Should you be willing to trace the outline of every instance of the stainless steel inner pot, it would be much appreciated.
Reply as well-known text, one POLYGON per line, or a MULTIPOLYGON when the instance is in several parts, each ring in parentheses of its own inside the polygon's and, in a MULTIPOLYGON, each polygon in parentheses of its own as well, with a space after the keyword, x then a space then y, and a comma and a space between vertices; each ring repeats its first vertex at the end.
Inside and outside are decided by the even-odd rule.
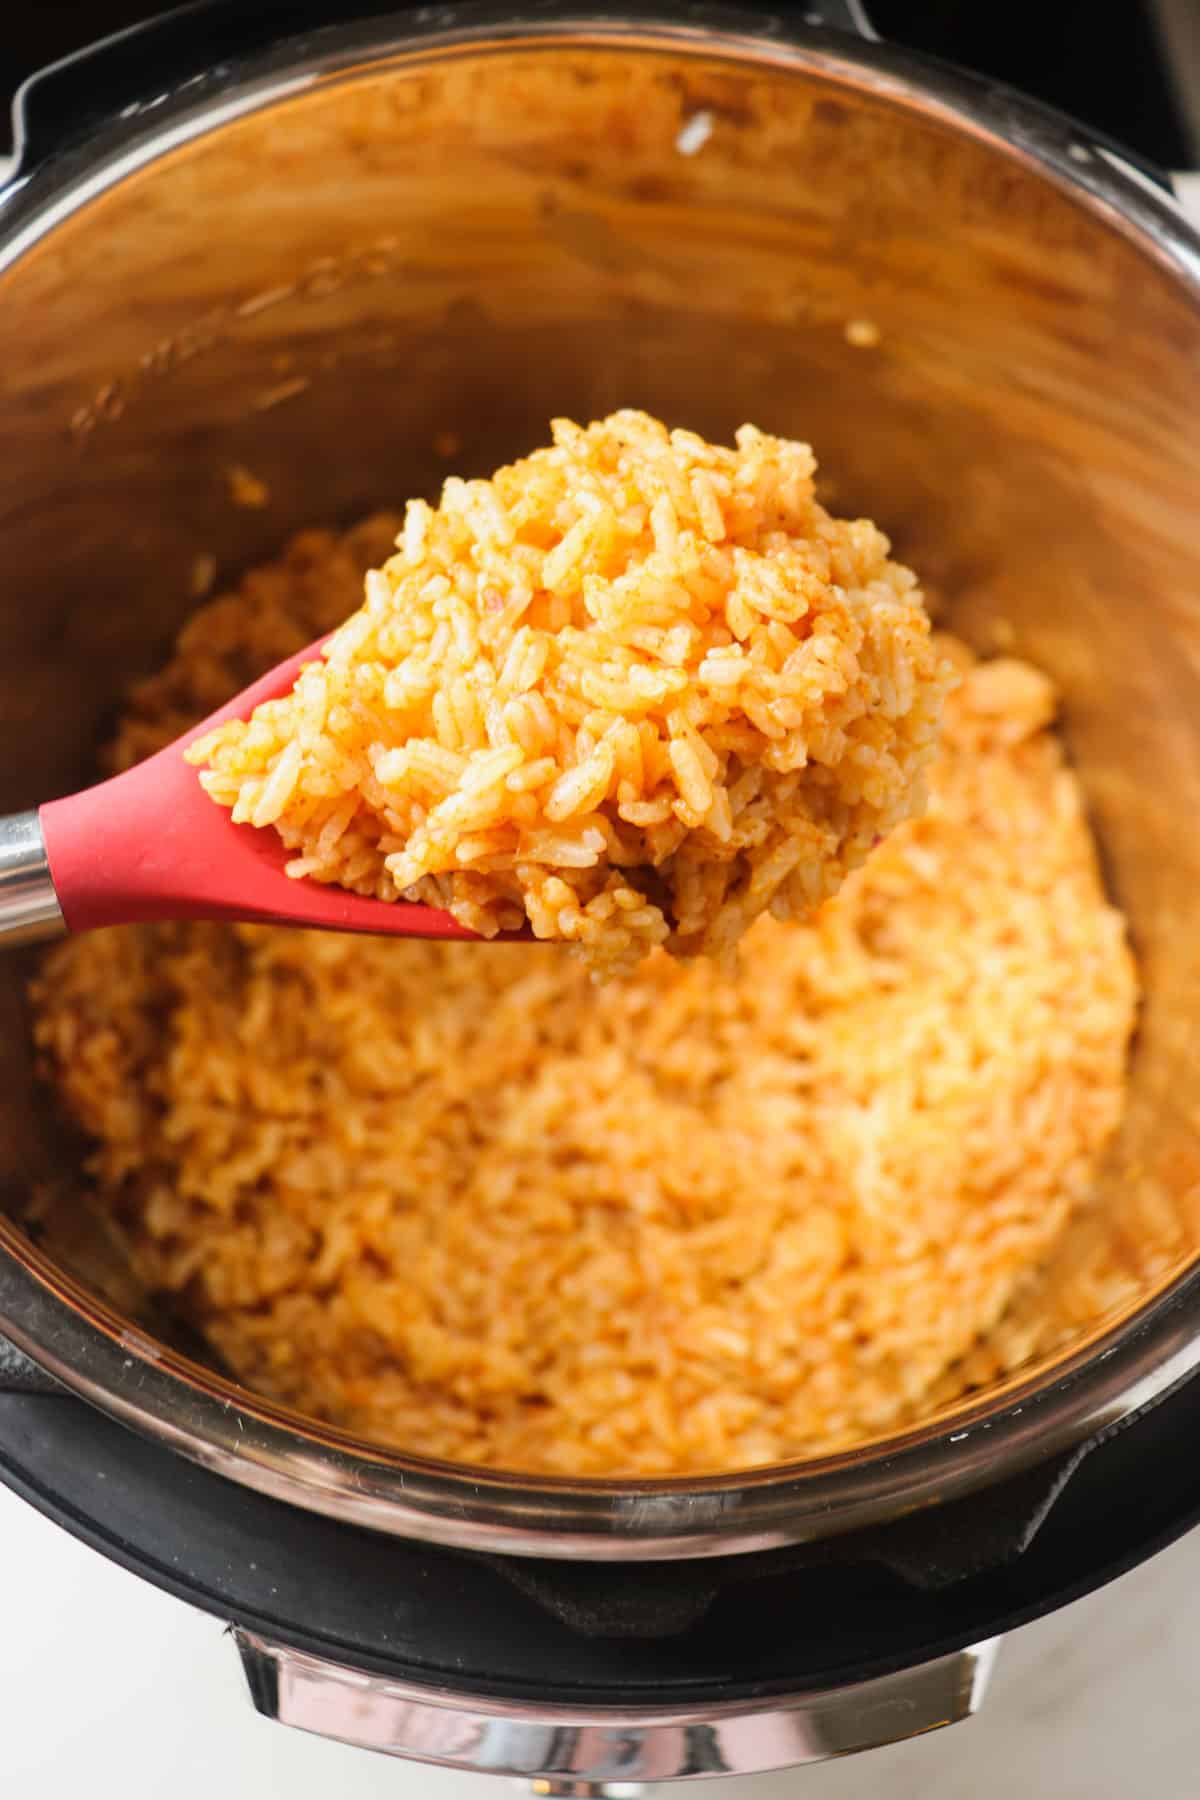
POLYGON ((480 472, 543 439, 548 418, 634 405, 720 438, 746 419, 815 442, 842 508, 879 518, 977 646, 1028 655, 1061 682, 1070 747, 1084 777, 1114 892, 1131 917, 1146 990, 1126 1122, 1096 1205, 1019 1304, 1034 1356, 1015 1376, 903 1436, 833 1459, 724 1478, 620 1484, 552 1482, 431 1465, 372 1447, 257 1400, 161 1342, 126 1273, 79 1222, 77 1167, 31 1076, 21 958, 0 964, 0 1190, 13 1221, 0 1225, 0 1326, 36 1360, 112 1413, 234 1479, 342 1518, 458 1545, 609 1559, 747 1550, 841 1530, 980 1486, 1127 1416, 1200 1363, 1198 1101, 1200 810, 1200 245, 1166 195, 1049 113, 976 81, 822 31, 602 14, 518 20, 440 9, 298 37, 144 94, 66 154, 45 156, 35 138, 0 197, 0 542, 4 562, 0 809, 25 808, 78 784, 127 681, 155 667, 192 604, 197 569, 214 556, 223 581, 307 523, 345 521, 438 484, 437 435, 454 432, 467 472, 480 472), (64 1229, 36 1248, 16 1223, 34 1183, 61 1193, 64 1229), (230 466, 260 475, 271 499, 261 511, 231 504, 230 466), (1122 1274, 1099 1317, 1093 1275, 1101 1260, 1122 1274), (855 319, 878 328, 874 347, 848 341, 855 319))

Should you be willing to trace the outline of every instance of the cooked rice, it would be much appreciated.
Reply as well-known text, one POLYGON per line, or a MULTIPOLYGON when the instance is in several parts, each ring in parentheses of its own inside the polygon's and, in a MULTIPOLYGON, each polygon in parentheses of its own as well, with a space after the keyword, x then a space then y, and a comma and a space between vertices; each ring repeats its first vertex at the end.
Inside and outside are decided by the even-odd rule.
MULTIPOLYGON (((1043 676, 1011 659, 983 664, 943 637, 964 679, 951 698, 925 816, 900 826, 809 923, 758 922, 744 940, 737 976, 655 952, 631 977, 599 989, 558 947, 435 945, 192 924, 107 931, 64 943, 49 955, 37 991, 37 1042, 70 1113, 92 1138, 96 1197, 146 1283, 185 1310, 248 1386, 370 1438, 466 1463, 594 1476, 732 1469, 826 1451, 896 1428, 963 1392, 975 1367, 1004 1372, 1004 1325, 1036 1292, 1037 1272, 1087 1203, 1097 1158, 1119 1117, 1136 987, 1121 918, 1104 900, 1079 792, 1050 726, 1054 695, 1043 676)), ((138 692, 116 750, 119 766, 146 754, 349 610, 397 522, 382 518, 345 539, 309 532, 280 561, 196 613, 169 668, 138 692)))
POLYGON ((396 554, 366 577, 366 601, 285 696, 207 735, 189 753, 209 794, 240 822, 276 829, 293 855, 288 873, 390 900, 403 895, 446 909, 484 937, 530 923, 537 938, 567 940, 600 969, 632 964, 659 943, 675 953, 725 955, 763 911, 785 920, 808 915, 896 822, 918 810, 949 673, 934 648, 915 575, 888 559, 889 543, 871 522, 834 520, 814 499, 811 450, 744 426, 732 451, 628 410, 586 429, 558 420, 553 444, 484 481, 447 480, 439 507, 410 503, 396 554))

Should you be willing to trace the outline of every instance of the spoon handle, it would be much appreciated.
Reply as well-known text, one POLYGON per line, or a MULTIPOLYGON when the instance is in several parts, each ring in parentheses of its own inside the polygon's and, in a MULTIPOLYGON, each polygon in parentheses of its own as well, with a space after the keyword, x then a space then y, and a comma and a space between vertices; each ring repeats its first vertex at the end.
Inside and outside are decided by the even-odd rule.
POLYGON ((232 717, 248 717, 259 704, 289 690, 302 667, 321 653, 319 642, 279 665, 180 738, 117 776, 29 812, 0 818, 0 946, 9 947, 101 927, 168 920, 242 921, 420 938, 471 939, 476 935, 447 912, 403 900, 380 900, 317 881, 291 878, 286 870, 291 855, 276 831, 233 823, 227 810, 210 801, 183 753, 198 737, 232 717))
POLYGON ((0 944, 9 949, 62 936, 67 929, 50 870, 38 812, 28 811, 0 817, 0 944))

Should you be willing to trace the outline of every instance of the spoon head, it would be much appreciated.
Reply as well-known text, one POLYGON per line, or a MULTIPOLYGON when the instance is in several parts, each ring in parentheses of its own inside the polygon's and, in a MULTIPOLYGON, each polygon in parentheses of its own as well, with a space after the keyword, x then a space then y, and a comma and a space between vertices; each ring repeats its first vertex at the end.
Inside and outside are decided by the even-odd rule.
MULTIPOLYGON (((273 829, 233 823, 227 810, 210 800, 200 784, 198 770, 184 760, 184 750, 215 727, 231 719, 248 718, 258 705, 289 692, 302 668, 320 657, 325 637, 281 663, 168 747, 112 780, 40 809, 47 857, 68 929, 75 932, 112 924, 184 919, 235 920, 393 936, 484 941, 445 911, 403 901, 382 901, 285 873, 291 854, 273 829)), ((500 936, 524 940, 531 935, 527 929, 500 936)))

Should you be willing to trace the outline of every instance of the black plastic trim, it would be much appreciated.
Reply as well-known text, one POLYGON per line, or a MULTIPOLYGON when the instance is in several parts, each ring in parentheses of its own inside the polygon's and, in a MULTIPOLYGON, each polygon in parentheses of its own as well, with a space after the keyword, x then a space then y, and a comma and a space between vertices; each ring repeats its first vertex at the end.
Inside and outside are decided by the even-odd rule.
POLYGON ((463 1695, 599 1706, 702 1705, 802 1693, 908 1667, 1011 1629, 1097 1588, 1177 1538, 1200 1519, 1200 1463, 1178 1449, 1200 1436, 1200 1382, 1193 1381, 1084 1459, 1027 1545, 999 1566, 940 1587, 918 1588, 862 1555, 853 1538, 824 1548, 825 1562, 781 1569, 774 1554, 733 1559, 720 1571, 701 1564, 609 1567, 605 1577, 614 1584, 660 1578, 720 1585, 710 1605, 682 1631, 656 1638, 581 1633, 517 1587, 486 1559, 380 1536, 301 1511, 242 1488, 149 1443, 74 1398, 13 1394, 0 1397, 0 1480, 110 1559, 223 1620, 320 1657, 463 1695))

